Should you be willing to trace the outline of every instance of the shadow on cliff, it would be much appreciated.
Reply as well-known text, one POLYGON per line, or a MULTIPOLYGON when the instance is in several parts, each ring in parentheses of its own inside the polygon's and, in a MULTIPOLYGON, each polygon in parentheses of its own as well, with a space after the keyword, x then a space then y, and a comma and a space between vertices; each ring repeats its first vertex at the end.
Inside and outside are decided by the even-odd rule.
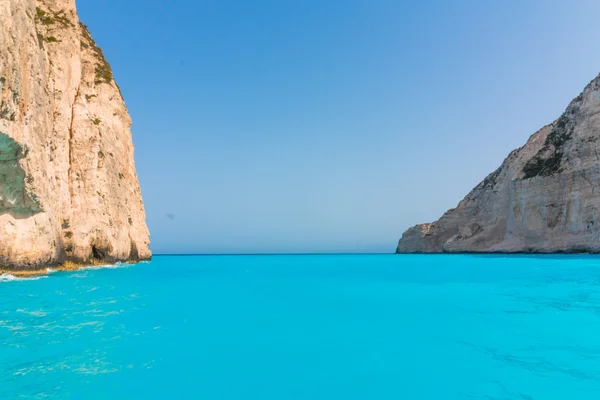
POLYGON ((16 219, 21 219, 28 218, 42 211, 37 199, 28 190, 27 183, 33 183, 33 178, 27 176, 19 161, 27 156, 27 149, 6 134, 0 132, 0 215, 9 214, 16 219))

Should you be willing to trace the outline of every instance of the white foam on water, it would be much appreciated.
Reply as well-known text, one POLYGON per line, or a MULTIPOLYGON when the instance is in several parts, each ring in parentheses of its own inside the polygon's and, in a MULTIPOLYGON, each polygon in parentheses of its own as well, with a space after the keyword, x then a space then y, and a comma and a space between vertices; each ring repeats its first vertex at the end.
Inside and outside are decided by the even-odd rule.
POLYGON ((74 273, 66 275, 69 278, 86 278, 88 276, 86 272, 82 272, 84 273, 74 273))
MULTIPOLYGON (((46 275, 33 276, 29 277, 18 277, 14 275, 6 273, 0 275, 0 282, 28 281, 35 281, 41 279, 48 278, 48 275, 53 274, 59 272, 59 270, 51 268, 46 268, 46 275)), ((74 274, 70 276, 75 277, 81 278, 86 277, 85 271, 91 270, 112 269, 128 268, 137 264, 123 263, 112 264, 102 265, 83 267, 78 270, 85 272, 82 274, 74 274)))
POLYGON ((48 277, 44 275, 31 277, 18 277, 11 274, 3 273, 5 274, 0 275, 0 282, 4 282, 25 281, 33 281, 45 278, 47 278, 48 277))
POLYGON ((16 312, 30 315, 32 316, 41 317, 47 316, 47 313, 44 311, 40 309, 41 310, 32 310, 19 308, 19 309, 16 310, 16 312))
POLYGON ((91 270, 110 269, 114 269, 127 268, 135 264, 119 263, 114 264, 100 265, 94 266, 90 266, 81 268, 81 270, 91 270))

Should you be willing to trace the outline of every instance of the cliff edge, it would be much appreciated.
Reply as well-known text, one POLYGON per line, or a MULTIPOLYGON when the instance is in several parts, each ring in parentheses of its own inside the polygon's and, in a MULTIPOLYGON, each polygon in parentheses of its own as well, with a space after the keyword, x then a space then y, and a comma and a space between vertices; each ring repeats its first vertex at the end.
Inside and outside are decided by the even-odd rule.
POLYGON ((76 263, 133 261, 150 258, 148 230, 145 221, 145 213, 135 168, 129 116, 118 86, 114 81, 111 68, 85 26, 78 19, 74 0, 0 0, 0 269, 17 271, 37 269, 70 261, 76 263))
POLYGON ((510 153, 499 168, 489 175, 466 196, 455 208, 448 211, 436 222, 418 225, 407 230, 399 241, 396 253, 471 253, 553 253, 600 252, 600 75, 587 85, 582 93, 571 102, 564 113, 555 121, 532 135, 524 146, 510 153))

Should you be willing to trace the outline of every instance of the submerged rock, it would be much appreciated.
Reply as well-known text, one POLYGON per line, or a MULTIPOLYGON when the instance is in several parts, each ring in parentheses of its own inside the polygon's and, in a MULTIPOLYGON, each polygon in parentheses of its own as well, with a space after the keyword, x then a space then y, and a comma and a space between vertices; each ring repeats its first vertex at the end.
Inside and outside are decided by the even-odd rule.
POLYGON ((523 252, 527 253, 580 252, 600 253, 600 75, 587 85, 582 93, 570 103, 565 112, 555 121, 532 135, 524 146, 510 153, 501 166, 470 192, 455 209, 448 210, 436 223, 418 225, 407 230, 399 241, 396 253, 483 252, 523 252))
POLYGON ((148 230, 145 221, 145 213, 135 168, 130 127, 131 121, 119 89, 113 78, 111 67, 85 27, 78 19, 74 0, 0 0, 0 269, 23 270, 71 261, 77 263, 128 261, 150 258, 148 230))

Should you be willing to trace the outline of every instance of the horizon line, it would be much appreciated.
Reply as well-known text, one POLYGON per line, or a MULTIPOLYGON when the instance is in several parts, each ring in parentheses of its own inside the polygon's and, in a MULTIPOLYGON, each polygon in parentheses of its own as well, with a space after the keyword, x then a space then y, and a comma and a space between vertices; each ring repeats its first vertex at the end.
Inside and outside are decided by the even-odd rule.
POLYGON ((390 252, 312 252, 300 253, 286 252, 278 253, 273 253, 157 253, 152 255, 153 257, 156 256, 248 256, 252 255, 263 256, 271 255, 275 256, 286 255, 393 255, 396 253, 390 252))

